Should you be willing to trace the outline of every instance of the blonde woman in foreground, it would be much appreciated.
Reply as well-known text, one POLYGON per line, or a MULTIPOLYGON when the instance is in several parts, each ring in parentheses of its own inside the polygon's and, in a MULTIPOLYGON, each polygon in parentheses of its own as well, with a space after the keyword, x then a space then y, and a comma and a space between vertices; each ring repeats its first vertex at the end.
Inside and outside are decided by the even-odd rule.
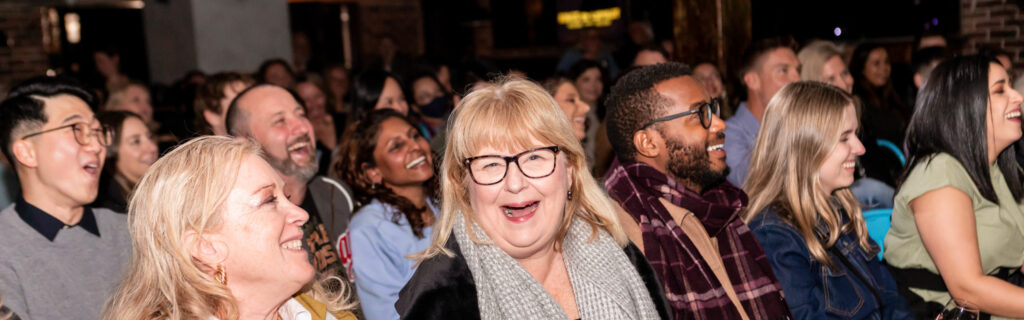
POLYGON ((287 200, 281 179, 262 157, 259 146, 252 142, 216 136, 203 136, 181 145, 156 162, 142 178, 129 205, 129 227, 134 248, 127 272, 104 310, 105 319, 354 319, 347 281, 328 276, 311 284, 315 273, 302 246, 302 225, 309 218, 307 213, 287 200))

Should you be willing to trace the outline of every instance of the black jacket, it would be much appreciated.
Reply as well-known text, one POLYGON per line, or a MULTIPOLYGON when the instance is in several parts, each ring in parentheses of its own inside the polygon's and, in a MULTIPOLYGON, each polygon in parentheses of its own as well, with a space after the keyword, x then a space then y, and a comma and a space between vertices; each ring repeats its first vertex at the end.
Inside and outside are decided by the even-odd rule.
MULTIPOLYGON (((457 242, 452 234, 445 246, 455 254, 454 258, 442 254, 423 261, 405 286, 400 292, 396 307, 401 319, 480 319, 475 283, 470 270, 462 255, 457 242)), ((670 319, 669 307, 663 289, 652 268, 639 249, 630 242, 623 250, 636 268, 650 294, 661 319, 670 319)))

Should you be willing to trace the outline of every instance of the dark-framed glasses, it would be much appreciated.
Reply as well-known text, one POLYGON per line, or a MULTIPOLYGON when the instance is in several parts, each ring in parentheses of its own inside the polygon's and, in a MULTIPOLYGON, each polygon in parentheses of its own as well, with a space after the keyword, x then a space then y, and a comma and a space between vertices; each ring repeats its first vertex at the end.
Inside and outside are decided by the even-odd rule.
POLYGON ((467 158, 463 162, 469 170, 470 175, 474 182, 481 185, 492 185, 501 182, 507 175, 511 163, 515 163, 519 169, 528 178, 542 178, 552 174, 556 165, 556 157, 559 150, 558 145, 531 149, 512 156, 486 155, 467 158))
POLYGON ((696 113, 699 113, 700 121, 705 130, 711 127, 713 116, 720 116, 720 100, 717 98, 713 98, 708 101, 701 102, 696 108, 686 111, 651 120, 643 125, 640 129, 640 131, 658 122, 668 121, 696 113))
POLYGON ((35 136, 68 128, 71 128, 76 142, 83 146, 87 145, 92 142, 93 137, 103 147, 109 146, 112 141, 113 130, 110 127, 99 124, 98 121, 93 121, 95 125, 85 122, 78 122, 36 132, 23 136, 22 139, 26 139, 35 136))

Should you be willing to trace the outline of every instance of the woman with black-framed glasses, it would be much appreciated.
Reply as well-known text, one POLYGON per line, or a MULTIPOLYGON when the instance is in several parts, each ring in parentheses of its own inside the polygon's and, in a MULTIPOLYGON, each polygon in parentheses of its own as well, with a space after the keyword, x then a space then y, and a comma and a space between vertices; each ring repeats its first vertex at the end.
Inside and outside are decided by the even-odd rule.
POLYGON ((467 95, 454 112, 442 165, 442 211, 429 248, 419 256, 419 267, 401 293, 396 307, 399 314, 405 319, 474 319, 666 319, 668 314, 663 292, 643 254, 627 239, 616 218, 616 209, 588 172, 582 146, 553 98, 538 85, 523 79, 505 79, 467 95))
POLYGON ((405 257, 426 249, 431 240, 431 227, 439 211, 437 207, 434 162, 429 144, 408 118, 392 109, 373 110, 347 128, 336 162, 331 171, 333 175, 351 186, 356 197, 357 208, 348 227, 347 234, 342 236, 338 246, 344 264, 351 257, 349 278, 355 281, 357 293, 366 319, 396 319, 398 315, 393 307, 400 291, 415 269, 415 261, 405 257), (351 250, 346 250, 347 244, 351 244, 351 250))

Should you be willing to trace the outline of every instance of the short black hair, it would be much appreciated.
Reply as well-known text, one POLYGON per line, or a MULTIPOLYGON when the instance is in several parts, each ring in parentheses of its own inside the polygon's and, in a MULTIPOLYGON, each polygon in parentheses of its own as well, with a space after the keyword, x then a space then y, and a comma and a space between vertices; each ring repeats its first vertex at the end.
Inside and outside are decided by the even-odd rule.
POLYGON ((374 68, 366 71, 358 75, 353 83, 352 92, 349 93, 353 95, 353 115, 354 119, 359 120, 366 114, 373 111, 379 99, 388 78, 394 79, 398 84, 404 95, 406 91, 405 87, 400 79, 393 74, 381 69, 374 68))
MULTIPOLYGON (((953 58, 940 63, 932 72, 917 98, 916 110, 909 123, 906 136, 906 148, 908 152, 908 162, 901 181, 918 165, 927 165, 931 155, 942 153, 948 153, 962 165, 982 197, 995 203, 1000 202, 993 186, 988 159, 986 125, 989 99, 988 78, 991 63, 999 64, 994 58, 982 55, 973 55, 953 58), (951 128, 964 128, 957 130, 951 128)), ((1016 144, 1012 144, 997 155, 996 164, 1003 175, 1015 202, 1020 203, 1024 192, 1022 185, 1024 178, 1020 165, 1016 160, 1016 144)))
POLYGON ((11 146, 14 141, 20 138, 13 135, 22 133, 17 131, 23 131, 40 127, 48 121, 45 110, 45 99, 63 95, 69 95, 80 99, 88 105, 91 109, 95 110, 96 104, 94 96, 82 85, 75 79, 63 76, 54 77, 46 76, 39 76, 27 80, 17 85, 11 89, 7 97, 0 105, 0 142, 4 155, 13 167, 16 162, 13 156, 11 146))
POLYGON ((269 59, 263 62, 259 67, 255 75, 257 82, 261 83, 266 82, 266 73, 271 66, 276 65, 281 65, 292 78, 294 79, 296 76, 294 72, 288 62, 283 59, 279 58, 275 58, 273 59, 269 59))
POLYGON ((660 53, 668 62, 669 60, 669 53, 662 46, 655 43, 650 43, 640 47, 633 56, 631 60, 629 61, 631 65, 635 61, 637 56, 644 51, 648 51, 660 53))
POLYGON ((791 50, 795 53, 797 52, 797 43, 791 36, 778 36, 765 38, 753 42, 743 51, 742 59, 736 74, 737 79, 743 79, 745 74, 755 69, 761 62, 761 58, 766 54, 780 48, 787 48, 791 50))
POLYGON ((251 86, 240 92, 236 96, 231 102, 225 115, 225 128, 230 136, 250 136, 248 125, 248 112, 241 110, 238 104, 242 97, 258 88, 267 87, 273 87, 280 88, 288 92, 297 103, 305 110, 306 106, 300 96, 293 90, 269 83, 260 83, 251 86))
POLYGON ((636 148, 633 142, 633 134, 641 129, 642 125, 656 118, 664 115, 665 109, 670 103, 668 99, 660 95, 654 88, 658 83, 674 78, 693 75, 690 67, 684 64, 675 62, 670 62, 637 68, 623 75, 612 88, 606 103, 607 107, 606 124, 609 141, 618 157, 624 160, 635 160, 636 148))
POLYGON ((932 69, 934 69, 933 63, 940 62, 952 57, 945 47, 926 47, 915 52, 912 56, 912 70, 917 74, 927 77, 932 69))

